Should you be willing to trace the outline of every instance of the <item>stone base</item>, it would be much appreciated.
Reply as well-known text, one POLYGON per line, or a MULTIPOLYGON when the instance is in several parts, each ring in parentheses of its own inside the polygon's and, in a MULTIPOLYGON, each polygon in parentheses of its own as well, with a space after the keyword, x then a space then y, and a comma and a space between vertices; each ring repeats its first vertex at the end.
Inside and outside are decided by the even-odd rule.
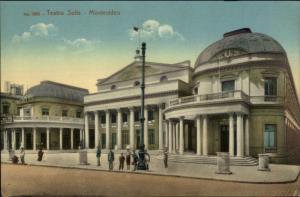
POLYGON ((258 168, 259 171, 272 171, 268 168, 258 168))
POLYGON ((87 155, 87 151, 85 150, 79 150, 79 165, 88 165, 87 155))
POLYGON ((216 171, 215 174, 223 174, 228 175, 232 174, 232 172, 228 171, 216 171))

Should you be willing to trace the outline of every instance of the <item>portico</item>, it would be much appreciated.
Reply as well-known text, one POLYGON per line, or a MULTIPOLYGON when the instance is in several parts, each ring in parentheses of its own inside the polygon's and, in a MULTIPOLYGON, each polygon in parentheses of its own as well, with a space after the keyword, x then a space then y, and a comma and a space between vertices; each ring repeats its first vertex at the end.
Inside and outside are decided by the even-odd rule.
POLYGON ((216 115, 210 114, 197 114, 194 118, 182 116, 175 118, 170 118, 166 120, 165 125, 168 129, 167 131, 168 135, 168 141, 166 145, 170 153, 174 153, 183 154, 187 152, 205 156, 210 155, 216 155, 216 152, 229 152, 232 157, 234 156, 239 157, 249 156, 249 120, 248 115, 240 113, 230 113, 226 114, 220 114, 216 115), (176 135, 176 125, 179 125, 179 136, 176 135))

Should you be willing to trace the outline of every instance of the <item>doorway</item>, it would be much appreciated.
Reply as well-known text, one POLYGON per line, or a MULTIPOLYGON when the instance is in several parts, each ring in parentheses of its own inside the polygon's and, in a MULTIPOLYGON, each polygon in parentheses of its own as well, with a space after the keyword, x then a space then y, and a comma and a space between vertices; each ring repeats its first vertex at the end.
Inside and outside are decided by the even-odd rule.
POLYGON ((26 142, 25 147, 26 145, 25 149, 33 149, 33 139, 32 141, 33 137, 32 133, 26 133, 26 142))
POLYGON ((220 125, 220 151, 223 152, 229 152, 229 126, 227 125, 220 125))

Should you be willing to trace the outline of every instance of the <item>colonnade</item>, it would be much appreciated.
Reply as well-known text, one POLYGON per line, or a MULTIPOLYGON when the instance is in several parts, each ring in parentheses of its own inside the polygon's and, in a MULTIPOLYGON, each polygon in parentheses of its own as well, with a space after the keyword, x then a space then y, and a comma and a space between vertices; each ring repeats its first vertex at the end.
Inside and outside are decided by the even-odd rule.
MULTIPOLYGON (((137 107, 129 107, 127 108, 122 108, 102 110, 98 110, 91 112, 85 112, 85 148, 89 148, 89 135, 90 130, 89 123, 89 117, 90 113, 94 113, 95 135, 95 147, 100 146, 99 123, 99 113, 105 114, 105 126, 106 142, 105 149, 116 148, 111 146, 111 122, 111 117, 112 113, 116 113, 116 126, 117 140, 116 149, 122 149, 122 113, 126 111, 127 117, 127 122, 129 119, 129 144, 131 148, 135 148, 135 127, 134 112, 137 111, 137 107)), ((158 146, 160 150, 163 149, 163 105, 157 105, 158 111, 158 146)), ((145 105, 144 112, 145 119, 144 124, 144 141, 145 149, 148 149, 149 145, 148 141, 148 107, 145 105)))
MULTIPOLYGON (((4 150, 8 150, 9 148, 9 139, 8 137, 10 131, 11 135, 11 139, 10 144, 11 142, 11 148, 16 151, 17 146, 17 142, 16 137, 17 129, 21 129, 21 137, 19 142, 19 146, 25 148, 25 128, 23 127, 21 128, 9 128, 5 129, 3 133, 4 145, 4 150)), ((40 129, 46 129, 46 149, 50 151, 50 128, 57 129, 59 129, 59 149, 63 151, 63 129, 65 128, 44 127, 38 127, 40 129)), ((79 147, 74 147, 74 129, 78 129, 80 133, 80 141, 84 140, 83 139, 83 129, 79 128, 67 128, 65 129, 70 129, 70 148, 72 149, 76 149, 79 147)), ((37 143, 41 143, 42 142, 37 142, 37 127, 30 127, 26 127, 26 129, 32 129, 32 150, 37 150, 37 143)))

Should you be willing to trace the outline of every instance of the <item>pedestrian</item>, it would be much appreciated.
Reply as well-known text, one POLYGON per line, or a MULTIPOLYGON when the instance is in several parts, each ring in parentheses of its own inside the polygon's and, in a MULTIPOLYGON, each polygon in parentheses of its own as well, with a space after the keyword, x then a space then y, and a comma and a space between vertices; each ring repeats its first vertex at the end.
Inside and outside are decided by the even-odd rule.
POLYGON ((38 153, 38 157, 37 161, 42 161, 43 156, 44 152, 42 151, 42 147, 40 147, 38 153))
POLYGON ((19 156, 22 164, 24 165, 25 163, 25 151, 23 147, 21 147, 20 150, 20 156, 19 156))
POLYGON ((130 170, 131 160, 131 154, 129 149, 127 149, 126 156, 126 160, 127 170, 129 171, 130 170))
POLYGON ((133 163, 134 167, 133 171, 136 171, 137 169, 138 157, 136 153, 135 154, 135 150, 133 150, 133 152, 132 156, 133 160, 132 165, 133 163))
POLYGON ((124 164, 125 158, 123 154, 122 152, 119 158, 119 170, 122 170, 122 172, 124 168, 124 164))
POLYGON ((97 146, 96 154, 97 162, 97 166, 100 166, 100 163, 101 151, 100 145, 97 146))
POLYGON ((150 156, 148 152, 147 151, 146 149, 145 151, 145 158, 146 170, 149 170, 150 156))
POLYGON ((114 153, 111 148, 108 154, 109 169, 111 172, 113 169, 114 155, 114 153))
POLYGON ((168 151, 167 147, 166 147, 163 154, 164 166, 166 168, 168 168, 168 151))

